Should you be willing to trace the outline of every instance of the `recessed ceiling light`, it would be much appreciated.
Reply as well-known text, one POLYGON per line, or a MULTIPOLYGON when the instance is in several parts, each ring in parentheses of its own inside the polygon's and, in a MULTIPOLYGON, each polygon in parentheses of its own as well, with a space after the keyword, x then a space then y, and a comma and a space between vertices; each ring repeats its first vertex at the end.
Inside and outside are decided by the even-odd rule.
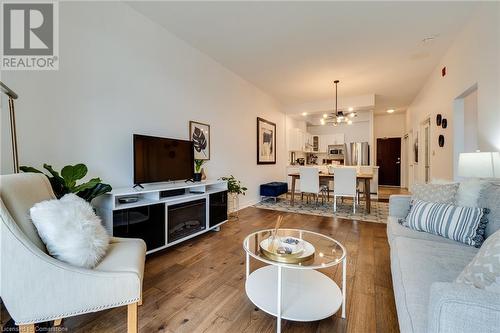
POLYGON ((353 124, 352 120, 348 120, 347 123, 348 125, 352 125, 353 124))
POLYGON ((349 107, 348 110, 350 112, 351 112, 355 109, 353 107, 349 107))
POLYGON ((324 115, 323 113, 323 118, 327 118, 328 116, 329 115, 325 113, 324 115))
POLYGON ((396 111, 393 109, 389 109, 388 108, 387 113, 393 113, 396 111))
POLYGON ((307 112, 303 112, 302 115, 303 116, 307 116, 307 112))

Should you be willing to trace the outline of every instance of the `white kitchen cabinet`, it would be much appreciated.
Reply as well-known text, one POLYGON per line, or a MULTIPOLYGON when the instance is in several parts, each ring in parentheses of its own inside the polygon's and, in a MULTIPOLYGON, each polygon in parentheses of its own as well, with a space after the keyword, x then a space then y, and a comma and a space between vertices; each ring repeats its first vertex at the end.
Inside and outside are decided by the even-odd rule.
POLYGON ((301 130, 297 128, 291 128, 293 129, 289 129, 288 136, 288 151, 304 151, 304 147, 305 141, 304 132, 301 130))
POLYGON ((329 152, 328 151, 328 145, 329 145, 333 144, 334 140, 333 135, 329 134, 330 135, 320 135, 319 142, 319 147, 320 152, 325 153, 329 152))

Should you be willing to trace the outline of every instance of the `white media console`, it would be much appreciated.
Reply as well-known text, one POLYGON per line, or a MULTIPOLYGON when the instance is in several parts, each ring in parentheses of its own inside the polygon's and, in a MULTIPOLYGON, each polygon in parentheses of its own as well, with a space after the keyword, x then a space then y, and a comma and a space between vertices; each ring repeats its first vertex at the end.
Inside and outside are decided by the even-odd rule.
POLYGON ((168 247, 211 230, 217 229, 227 221, 227 182, 216 180, 208 180, 200 182, 179 182, 146 184, 142 189, 126 188, 116 189, 96 199, 94 203, 98 214, 102 218, 105 228, 111 236, 141 238, 145 240, 148 254, 168 247), (135 202, 122 202, 127 198, 134 198, 135 202))

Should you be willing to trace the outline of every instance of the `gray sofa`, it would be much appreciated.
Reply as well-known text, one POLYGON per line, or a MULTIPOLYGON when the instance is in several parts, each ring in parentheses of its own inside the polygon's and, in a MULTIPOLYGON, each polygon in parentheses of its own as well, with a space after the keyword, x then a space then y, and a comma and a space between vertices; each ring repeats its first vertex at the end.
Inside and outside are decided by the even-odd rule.
MULTIPOLYGON (((500 295, 453 282, 464 268, 474 257, 478 249, 461 243, 438 236, 422 232, 412 230, 399 224, 398 219, 407 215, 410 203, 410 196, 402 195, 394 195, 390 197, 387 233, 390 246, 392 279, 400 330, 404 333, 437 332, 441 333, 474 332, 486 333, 491 332, 500 332, 500 295)), ((487 228, 488 236, 500 227, 498 220, 490 221, 491 225, 487 228)), ((490 203, 499 206, 498 196, 490 203)), ((491 196, 486 196, 487 200, 492 200, 491 196)), ((494 214, 495 220, 499 216, 494 214)))

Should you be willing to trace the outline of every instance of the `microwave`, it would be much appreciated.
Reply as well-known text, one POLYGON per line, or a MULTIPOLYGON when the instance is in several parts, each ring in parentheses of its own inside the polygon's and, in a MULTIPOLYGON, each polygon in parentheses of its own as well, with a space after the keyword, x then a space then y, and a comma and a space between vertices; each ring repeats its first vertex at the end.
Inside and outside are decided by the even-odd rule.
POLYGON ((329 155, 343 155, 343 149, 341 148, 329 148, 329 155))

